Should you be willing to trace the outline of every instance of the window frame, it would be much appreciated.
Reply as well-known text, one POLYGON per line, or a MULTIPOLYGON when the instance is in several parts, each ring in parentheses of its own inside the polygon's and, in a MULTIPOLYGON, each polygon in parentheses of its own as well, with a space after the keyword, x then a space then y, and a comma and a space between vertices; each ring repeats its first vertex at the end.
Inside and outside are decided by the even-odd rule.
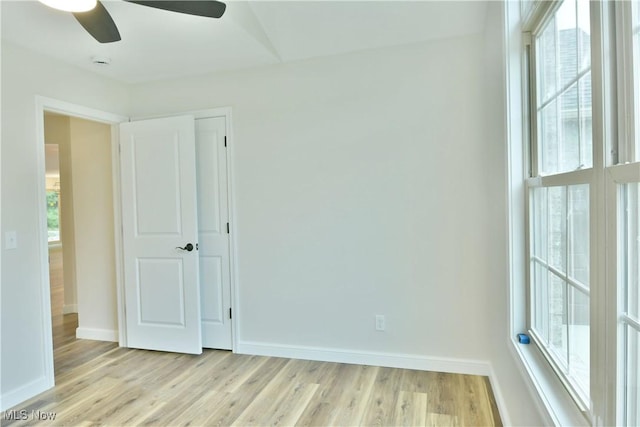
MULTIPOLYGON (((509 118, 520 120, 508 128, 509 147, 510 254, 512 321, 513 332, 521 332, 523 328, 531 330, 533 316, 530 250, 530 189, 542 186, 571 185, 590 180, 590 290, 590 409, 581 411, 585 421, 593 425, 621 425, 625 420, 625 319, 624 315, 625 295, 620 276, 622 219, 620 194, 624 184, 640 182, 640 142, 636 138, 640 125, 640 89, 635 87, 633 64, 634 58, 631 2, 591 1, 591 53, 593 148, 593 165, 591 169, 537 177, 537 117, 535 80, 537 76, 534 59, 535 51, 532 34, 539 34, 561 4, 561 0, 545 1, 535 0, 534 4, 520 5, 520 15, 515 19, 507 6, 507 31, 516 22, 521 31, 520 62, 519 66, 512 61, 513 49, 507 52, 507 85, 521 84, 521 93, 509 92, 508 97, 509 118), (522 125, 522 139, 510 130, 522 125), (518 183, 518 170, 524 179, 518 183)), ((514 344, 550 415, 556 423, 576 418, 580 405, 568 397, 572 394, 567 382, 551 387, 544 384, 549 375, 554 376, 552 363, 536 364, 537 345, 529 349, 514 344)))
MULTIPOLYGON (((590 223, 590 264, 593 268, 596 255, 595 213, 598 207, 596 198, 592 196, 597 185, 597 170, 601 165, 602 158, 598 154, 598 148, 603 145, 600 136, 596 135, 597 129, 593 97, 597 86, 593 71, 601 62, 594 55, 593 41, 598 35, 599 26, 594 26, 594 7, 590 6, 591 20, 591 62, 590 66, 592 85, 592 167, 584 168, 545 175, 540 174, 538 122, 537 51, 536 40, 542 33, 553 18, 563 2, 559 0, 551 2, 539 2, 533 12, 529 14, 525 28, 524 45, 526 68, 524 81, 524 123, 526 131, 525 140, 527 157, 525 161, 525 170, 528 174, 525 181, 525 278, 527 299, 526 304, 526 326, 532 339, 585 418, 590 420, 593 408, 591 404, 594 387, 593 369, 590 368, 590 384, 589 396, 584 396, 564 372, 564 370, 551 354, 533 328, 535 290, 532 281, 531 263, 532 219, 530 213, 533 190, 537 188, 578 185, 589 185, 590 205, 589 211, 590 223)), ((593 342, 593 288, 598 272, 591 268, 589 280, 590 343, 593 342)), ((593 351, 590 350, 590 367, 593 362, 593 351)))

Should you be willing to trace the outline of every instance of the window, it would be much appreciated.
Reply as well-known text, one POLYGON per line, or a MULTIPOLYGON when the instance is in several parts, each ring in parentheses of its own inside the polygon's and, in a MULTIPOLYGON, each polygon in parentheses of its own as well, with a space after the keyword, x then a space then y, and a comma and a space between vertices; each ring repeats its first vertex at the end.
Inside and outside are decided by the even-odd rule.
POLYGON ((46 193, 47 201, 47 216, 48 238, 48 242, 56 242, 60 241, 60 226, 59 203, 59 191, 49 191, 49 189, 46 193))
POLYGON ((511 249, 513 322, 518 332, 525 328, 531 333, 533 346, 516 347, 526 365, 555 421, 576 424, 639 426, 640 422, 640 1, 538 0, 521 0, 519 16, 507 3, 507 34, 520 25, 524 42, 508 43, 507 72, 509 88, 510 190, 511 226, 511 249), (546 380, 555 373, 564 387, 558 387, 546 380), (568 394, 577 405, 564 405, 568 394))
POLYGON ((557 372, 583 407, 587 409, 590 396, 590 200, 593 160, 590 27, 589 0, 565 0, 533 36, 534 91, 532 100, 535 113, 531 120, 533 128, 530 170, 534 179, 529 181, 529 249, 530 329, 534 339, 557 372))

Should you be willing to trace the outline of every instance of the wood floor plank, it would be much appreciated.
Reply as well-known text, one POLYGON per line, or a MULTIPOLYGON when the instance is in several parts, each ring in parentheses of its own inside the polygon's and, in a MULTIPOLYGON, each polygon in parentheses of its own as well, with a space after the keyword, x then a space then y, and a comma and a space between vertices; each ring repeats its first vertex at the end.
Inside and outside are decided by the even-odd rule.
POLYGON ((361 425, 372 426, 382 426, 389 425, 395 414, 396 404, 400 391, 400 386, 402 378, 402 370, 391 368, 380 368, 377 374, 375 382, 365 411, 365 415, 361 421, 361 425))
POLYGON ((427 394, 403 391, 400 391, 397 401, 393 419, 390 425, 397 426, 420 426, 425 425, 427 413, 427 394))
POLYGON ((494 425, 490 405, 479 405, 480 398, 488 402, 486 394, 485 384, 483 378, 478 376, 464 375, 459 375, 457 379, 459 383, 459 388, 458 401, 456 407, 460 408, 464 408, 459 418, 462 425, 469 426, 477 426, 494 425))
POLYGON ((425 425, 431 427, 456 427, 460 426, 457 416, 435 413, 428 413, 425 425))
POLYGON ((314 397, 305 410, 296 424, 303 426, 317 426, 340 425, 350 426, 359 425, 364 415, 365 409, 379 369, 378 367, 358 365, 340 364, 334 375, 325 380, 314 397))
POLYGON ((268 358, 268 360, 241 385, 234 394, 226 393, 212 405, 211 412, 203 424, 209 426, 228 426, 234 423, 245 409, 248 407, 280 371, 285 367, 289 360, 281 358, 268 358))
POLYGON ((260 393, 252 403, 239 416, 232 426, 272 426, 281 425, 285 426, 294 425, 302 413, 317 390, 318 384, 310 383, 296 382, 287 386, 283 385, 274 390, 264 393, 260 393), (274 392, 278 394, 269 394, 274 392))
POLYGON ((433 413, 447 415, 452 415, 456 414, 456 397, 458 393, 459 384, 456 380, 456 374, 445 373, 441 373, 433 373, 432 378, 428 385, 428 389, 427 394, 429 398, 428 401, 428 412, 433 413))

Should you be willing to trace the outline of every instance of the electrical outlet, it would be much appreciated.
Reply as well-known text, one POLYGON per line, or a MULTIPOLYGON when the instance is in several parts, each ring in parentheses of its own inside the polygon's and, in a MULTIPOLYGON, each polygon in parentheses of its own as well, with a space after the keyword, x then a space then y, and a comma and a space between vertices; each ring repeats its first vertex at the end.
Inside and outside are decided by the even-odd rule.
POLYGON ((376 315, 375 318, 375 329, 378 331, 384 331, 385 329, 385 316, 383 315, 376 315))

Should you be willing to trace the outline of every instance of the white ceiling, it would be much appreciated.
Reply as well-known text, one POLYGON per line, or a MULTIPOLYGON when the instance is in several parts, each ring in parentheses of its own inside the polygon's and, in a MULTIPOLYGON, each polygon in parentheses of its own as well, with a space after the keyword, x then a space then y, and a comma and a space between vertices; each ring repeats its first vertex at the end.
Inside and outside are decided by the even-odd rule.
POLYGON ((118 80, 129 83, 188 76, 224 70, 246 68, 368 49, 406 44, 442 38, 478 33, 484 29, 487 1, 250 1, 228 1, 226 14, 220 19, 202 18, 164 11, 116 0, 103 1, 120 30, 122 41, 109 44, 99 44, 81 27, 70 13, 53 10, 33 0, 12 1, 2 0, 2 38, 21 46, 118 80), (93 56, 111 57, 111 66, 99 66, 90 62, 93 56))

